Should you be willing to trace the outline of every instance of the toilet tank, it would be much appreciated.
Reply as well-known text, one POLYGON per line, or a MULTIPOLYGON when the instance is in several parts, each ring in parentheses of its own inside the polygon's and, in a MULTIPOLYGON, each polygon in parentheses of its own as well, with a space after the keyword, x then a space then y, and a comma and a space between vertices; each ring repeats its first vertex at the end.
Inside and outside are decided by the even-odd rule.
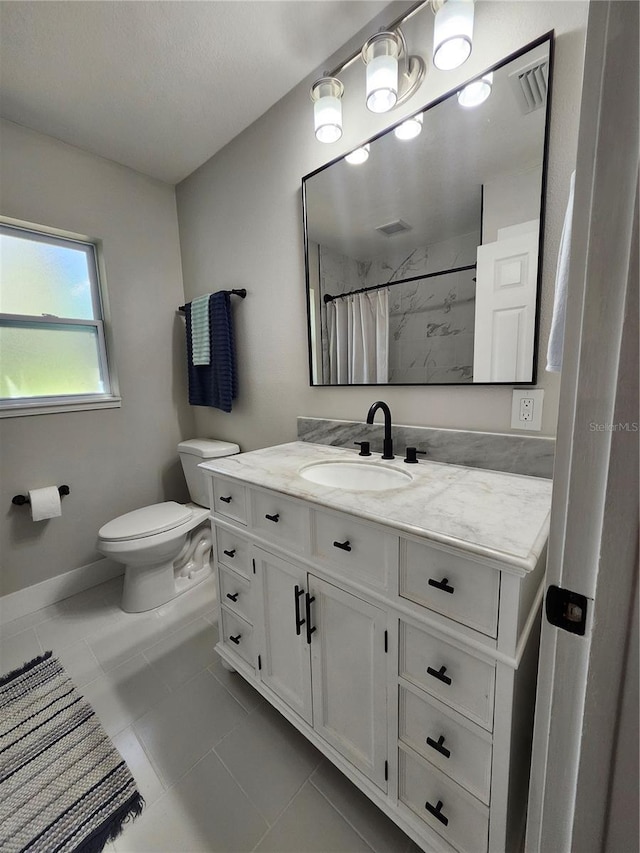
POLYGON ((239 453, 240 449, 237 444, 211 439, 192 439, 181 442, 178 446, 178 450, 191 499, 195 503, 205 507, 209 507, 209 500, 206 475, 197 465, 208 459, 223 457, 239 453))

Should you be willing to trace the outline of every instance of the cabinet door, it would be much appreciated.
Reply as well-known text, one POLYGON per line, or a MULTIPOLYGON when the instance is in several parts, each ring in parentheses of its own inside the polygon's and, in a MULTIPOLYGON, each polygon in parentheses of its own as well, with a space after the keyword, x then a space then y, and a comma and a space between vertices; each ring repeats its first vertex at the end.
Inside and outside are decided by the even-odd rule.
POLYGON ((256 548, 256 576, 260 593, 259 649, 262 663, 261 676, 264 683, 306 721, 312 723, 310 648, 307 642, 304 622, 300 624, 305 616, 305 594, 307 590, 307 571, 256 548))
POLYGON ((382 789, 386 791, 385 764, 387 757, 387 674, 385 650, 386 613, 378 608, 310 574, 309 579, 311 601, 310 612, 312 629, 311 646, 313 682, 313 707, 314 729, 355 766, 382 789))

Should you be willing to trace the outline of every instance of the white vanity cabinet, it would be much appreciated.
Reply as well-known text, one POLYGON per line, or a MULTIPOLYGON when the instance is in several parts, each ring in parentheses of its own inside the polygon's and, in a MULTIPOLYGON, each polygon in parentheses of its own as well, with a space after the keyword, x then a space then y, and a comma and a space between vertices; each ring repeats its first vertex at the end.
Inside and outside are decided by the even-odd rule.
POLYGON ((536 560, 527 567, 496 556, 370 520, 210 471, 213 526, 219 588, 220 642, 217 651, 426 851, 445 853, 517 853, 524 827, 534 703, 540 607, 544 564, 544 533, 536 560))

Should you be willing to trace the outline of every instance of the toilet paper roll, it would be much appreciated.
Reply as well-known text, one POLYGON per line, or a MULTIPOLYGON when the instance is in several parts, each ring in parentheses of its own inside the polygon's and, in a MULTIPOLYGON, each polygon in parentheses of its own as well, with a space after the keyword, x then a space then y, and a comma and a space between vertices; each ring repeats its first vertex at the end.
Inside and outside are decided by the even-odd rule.
POLYGON ((57 486, 50 486, 29 491, 32 520, 38 521, 61 516, 61 499, 57 486))

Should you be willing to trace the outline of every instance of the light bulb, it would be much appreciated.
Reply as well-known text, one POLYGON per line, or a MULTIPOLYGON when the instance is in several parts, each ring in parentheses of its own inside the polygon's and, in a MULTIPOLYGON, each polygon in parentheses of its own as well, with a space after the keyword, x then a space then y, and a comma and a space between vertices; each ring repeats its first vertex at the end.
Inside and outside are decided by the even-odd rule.
POLYGON ((491 93, 493 80, 493 72, 490 72, 481 78, 470 83, 457 93, 458 101, 462 107, 470 108, 475 107, 485 102, 491 93))
POLYGON ((370 146, 368 143, 363 146, 354 150, 345 156, 345 160, 352 165, 358 165, 364 163, 369 157, 370 146))
POLYGON ((344 89, 342 83, 335 78, 325 77, 315 82, 311 90, 311 97, 314 102, 314 125, 316 138, 322 143, 333 143, 342 137, 342 104, 341 100, 344 89))
POLYGON ((366 105, 369 110, 376 113, 387 112, 395 106, 398 96, 398 71, 399 39, 395 33, 386 32, 377 34, 368 41, 363 48, 363 58, 366 64, 366 105))
POLYGON ((423 118, 423 112, 416 115, 405 121, 394 129, 394 133, 397 138, 403 140, 409 140, 418 136, 422 132, 423 118))
POLYGON ((474 5, 473 0, 447 0, 436 14, 434 28, 434 48, 433 63, 439 70, 452 70, 463 64, 470 55, 472 48, 474 5))

